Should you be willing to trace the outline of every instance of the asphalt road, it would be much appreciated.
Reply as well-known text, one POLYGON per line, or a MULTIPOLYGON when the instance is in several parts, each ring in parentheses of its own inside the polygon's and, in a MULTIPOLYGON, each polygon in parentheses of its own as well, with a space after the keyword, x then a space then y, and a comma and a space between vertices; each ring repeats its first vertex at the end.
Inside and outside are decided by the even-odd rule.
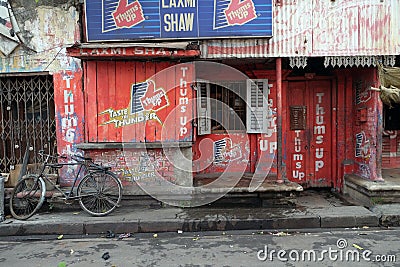
POLYGON ((325 230, 284 232, 272 231, 242 231, 220 232, 182 233, 136 234, 118 240, 119 233, 116 233, 114 238, 108 238, 104 236, 43 236, 6 237, 0 239, 0 266, 100 266, 276 266, 400 266, 400 229, 380 229, 355 229, 325 230))

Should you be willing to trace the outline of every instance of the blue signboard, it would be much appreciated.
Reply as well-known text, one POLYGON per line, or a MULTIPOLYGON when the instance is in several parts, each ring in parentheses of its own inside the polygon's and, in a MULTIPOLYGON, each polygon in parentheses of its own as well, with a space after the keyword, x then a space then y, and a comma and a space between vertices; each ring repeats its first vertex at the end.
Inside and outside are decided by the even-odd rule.
POLYGON ((232 37, 272 37, 272 0, 91 0, 85 2, 86 18, 87 41, 118 41, 144 39, 186 39, 232 37))

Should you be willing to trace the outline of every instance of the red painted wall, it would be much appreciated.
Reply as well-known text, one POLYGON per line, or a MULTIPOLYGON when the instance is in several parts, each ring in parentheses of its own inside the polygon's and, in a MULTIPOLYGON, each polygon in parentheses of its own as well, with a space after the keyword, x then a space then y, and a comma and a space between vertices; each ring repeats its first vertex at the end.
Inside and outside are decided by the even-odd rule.
POLYGON ((265 175, 276 178, 277 172, 277 121, 276 92, 276 80, 275 71, 267 70, 255 70, 249 71, 243 70, 251 79, 268 79, 270 89, 268 96, 268 132, 265 134, 234 133, 229 135, 223 134, 212 134, 201 136, 197 136, 193 149, 193 172, 200 174, 209 174, 227 172, 239 172, 243 171, 253 173, 264 176, 265 175), (224 159, 221 161, 214 162, 215 152, 214 146, 223 140, 227 140, 227 145, 224 159))
POLYGON ((398 151, 400 151, 400 147, 399 149, 400 143, 400 131, 396 130, 391 130, 387 131, 383 131, 382 142, 382 168, 399 168, 400 166, 400 156, 398 151))
POLYGON ((191 64, 182 64, 176 65, 166 62, 111 61, 86 61, 84 67, 85 71, 85 115, 87 119, 85 135, 87 142, 149 142, 172 141, 191 141, 193 137, 191 119, 193 115, 193 110, 191 102, 193 91, 190 85, 193 78, 193 68, 191 64), (132 107, 132 101, 143 103, 143 108, 132 107), (140 90, 147 92, 143 95, 139 93, 140 90), (138 94, 132 94, 137 89, 138 94))
POLYGON ((354 173, 367 179, 376 180, 381 180, 381 164, 382 120, 382 107, 379 103, 379 93, 369 90, 371 86, 376 87, 378 86, 378 82, 376 69, 374 68, 353 71, 352 74, 353 79, 352 82, 354 97, 354 135, 353 135, 355 147, 354 162, 354 173))
MULTIPOLYGON (((58 154, 71 154, 80 153, 82 152, 76 149, 75 145, 84 141, 84 106, 82 94, 82 70, 78 70, 74 72, 70 71, 66 71, 54 74, 54 97, 56 113, 57 145, 58 154)), ((74 168, 67 168, 65 167, 60 170, 60 184, 63 185, 72 183, 74 176, 74 168)))

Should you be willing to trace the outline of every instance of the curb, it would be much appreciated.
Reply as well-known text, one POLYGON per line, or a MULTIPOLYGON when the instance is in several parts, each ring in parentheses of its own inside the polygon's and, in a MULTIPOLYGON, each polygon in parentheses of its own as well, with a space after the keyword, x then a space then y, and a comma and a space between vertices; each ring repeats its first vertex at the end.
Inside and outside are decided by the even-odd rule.
POLYGON ((114 222, 110 221, 76 222, 26 222, 4 223, 0 225, 0 236, 48 235, 57 234, 83 235, 102 234, 106 234, 108 230, 117 233, 143 233, 174 232, 181 230, 185 232, 214 231, 245 230, 262 230, 267 229, 271 230, 286 229, 299 229, 303 228, 307 229, 316 228, 348 228, 368 226, 369 227, 375 227, 379 226, 379 217, 372 213, 367 215, 339 217, 337 216, 326 216, 322 217, 317 215, 303 216, 288 218, 254 219, 188 219, 170 220, 148 221, 137 220, 131 221, 122 221, 114 222))

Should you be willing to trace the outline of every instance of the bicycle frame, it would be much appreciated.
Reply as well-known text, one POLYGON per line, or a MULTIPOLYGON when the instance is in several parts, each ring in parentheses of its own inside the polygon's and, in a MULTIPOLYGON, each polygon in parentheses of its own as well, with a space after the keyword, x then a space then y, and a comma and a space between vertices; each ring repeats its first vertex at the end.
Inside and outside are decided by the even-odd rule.
POLYGON ((38 177, 40 177, 48 182, 54 186, 63 196, 67 200, 73 200, 79 198, 83 196, 73 196, 73 192, 76 186, 76 184, 81 173, 87 173, 101 171, 105 172, 111 168, 105 167, 98 165, 94 163, 89 159, 75 155, 70 158, 76 162, 56 163, 50 163, 48 162, 50 158, 56 159, 63 158, 67 158, 63 156, 53 156, 46 154, 40 153, 41 155, 46 157, 43 164, 38 177), (66 166, 80 166, 76 174, 73 182, 71 187, 69 191, 65 192, 55 183, 48 178, 45 174, 46 168, 56 169, 60 169, 66 166), (79 157, 82 159, 77 158, 79 157))

